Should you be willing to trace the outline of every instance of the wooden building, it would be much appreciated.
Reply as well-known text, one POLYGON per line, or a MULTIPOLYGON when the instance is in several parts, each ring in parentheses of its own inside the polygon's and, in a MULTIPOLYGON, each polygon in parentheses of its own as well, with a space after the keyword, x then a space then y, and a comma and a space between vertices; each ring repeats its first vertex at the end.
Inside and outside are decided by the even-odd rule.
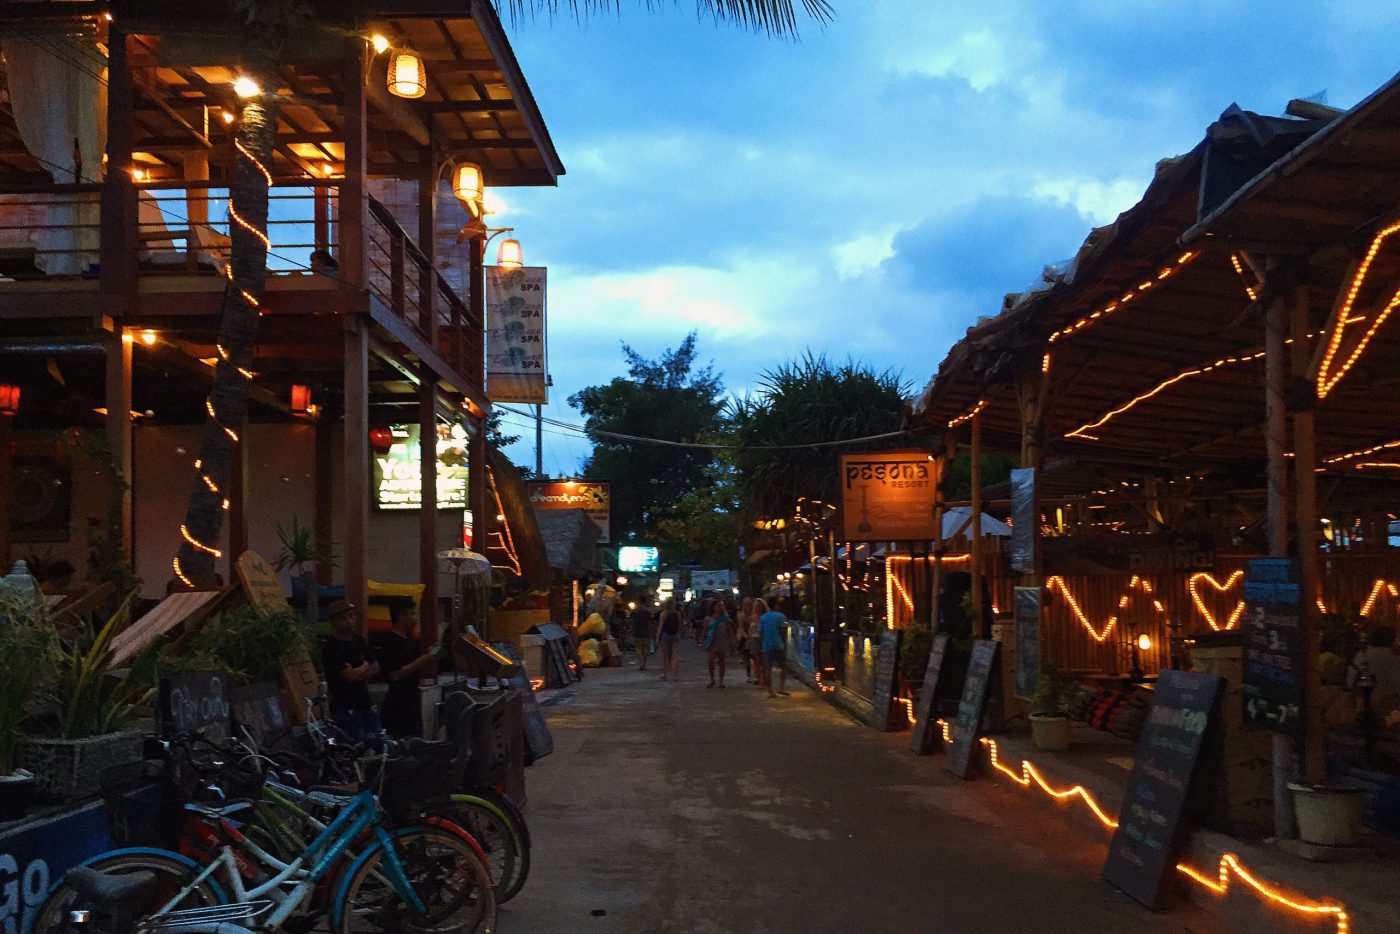
MULTIPOLYGON (((495 12, 486 0, 314 0, 295 33, 281 37, 276 87, 257 89, 277 100, 274 151, 269 177, 268 274, 249 389, 249 412, 228 490, 223 561, 251 546, 275 552, 278 530, 297 516, 330 549, 351 599, 363 604, 371 576, 426 583, 425 629, 431 630, 439 572, 435 552, 462 541, 462 508, 438 509, 438 437, 468 462, 477 541, 488 539, 497 513, 486 488, 483 264, 488 231, 452 193, 453 168, 473 163, 487 187, 554 185, 564 169, 495 12), (401 426, 417 427, 421 509, 371 512, 374 445, 402 444, 401 426)), ((66 487, 63 518, 0 496, 0 559, 46 551, 81 566, 91 543, 78 514, 110 515, 151 596, 163 590, 178 546, 184 502, 199 477, 193 464, 215 369, 230 247, 229 186, 238 160, 232 130, 243 102, 238 84, 245 36, 228 3, 72 2, 5 3, 0 18, 7 82, 0 127, 0 383, 20 389, 15 416, 0 418, 6 433, 0 488, 17 479, 37 490, 66 487), (119 482, 89 495, 93 461, 56 443, 59 431, 74 428, 105 439, 119 482)))

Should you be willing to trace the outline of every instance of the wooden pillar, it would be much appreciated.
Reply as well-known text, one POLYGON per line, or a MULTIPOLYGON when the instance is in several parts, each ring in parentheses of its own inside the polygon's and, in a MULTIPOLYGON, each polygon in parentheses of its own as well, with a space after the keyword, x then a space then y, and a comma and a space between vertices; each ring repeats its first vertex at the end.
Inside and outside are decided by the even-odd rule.
POLYGON ((365 229, 367 196, 366 177, 367 172, 366 47, 362 38, 355 36, 347 40, 343 60, 344 107, 345 175, 340 191, 339 219, 340 273, 343 280, 351 285, 362 286, 368 281, 365 229))
POLYGON ((335 431, 329 420, 319 416, 314 427, 314 488, 313 521, 315 545, 319 557, 316 567, 317 585, 331 585, 333 581, 333 568, 331 562, 325 559, 333 553, 333 500, 335 431))
MULTIPOLYGON (((469 446, 468 481, 468 495, 471 514, 473 535, 472 550, 486 556, 490 531, 494 526, 495 511, 487 506, 489 496, 486 459, 487 450, 485 418, 474 420, 469 446)), ((481 637, 487 639, 486 624, 483 618, 481 637)))
POLYGON ((229 501, 229 527, 228 572, 225 582, 231 585, 236 579, 234 565, 237 559, 249 546, 248 515, 248 450, 251 438, 251 425, 245 422, 242 433, 242 442, 235 446, 231 462, 229 501))
POLYGON ((107 111, 107 169, 101 194, 100 261, 100 288, 104 295, 105 313, 117 319, 129 313, 136 298, 138 195, 132 175, 134 88, 128 58, 129 47, 132 41, 124 30, 114 27, 109 31, 107 111))
POLYGON ((1306 285, 1296 285, 1292 291, 1290 315, 1292 382, 1290 389, 1294 445, 1296 542, 1302 598, 1301 617, 1302 640, 1305 650, 1303 779, 1311 784, 1325 781, 1323 757, 1324 725, 1321 704, 1320 641, 1315 600, 1320 590, 1317 507, 1315 409, 1317 398, 1316 382, 1310 371, 1312 353, 1308 337, 1311 322, 1309 289, 1306 285))
POLYGON ((419 515, 419 551, 420 579, 424 589, 420 607, 421 643, 425 649, 438 641, 437 605, 438 596, 437 547, 437 484, 436 375, 424 365, 420 371, 418 402, 421 480, 421 499, 419 515))
POLYGON ((357 316, 346 318, 344 344, 344 508, 345 522, 343 547, 346 599, 360 607, 362 624, 366 617, 368 573, 368 531, 370 491, 368 326, 364 320, 357 316))
POLYGON ((109 513, 120 526, 122 547, 132 556, 133 536, 132 507, 132 423, 131 418, 132 394, 132 342, 125 339, 124 329, 118 325, 113 328, 103 340, 106 347, 105 398, 107 412, 105 417, 106 439, 111 451, 114 465, 124 484, 114 484, 111 495, 120 497, 120 504, 109 504, 109 513))
POLYGON ((12 518, 11 511, 14 447, 13 416, 0 413, 0 573, 8 573, 12 562, 12 518))
POLYGON ((420 149, 417 243, 430 265, 421 270, 418 284, 419 298, 419 328, 431 345, 436 346, 436 282, 432 267, 435 262, 436 204, 438 165, 435 150, 430 146, 420 149))
POLYGON ((971 526, 970 524, 973 630, 976 638, 984 638, 983 625, 984 615, 982 543, 982 495, 981 462, 982 451, 980 413, 971 417, 971 462, 970 466, 971 488, 971 526))

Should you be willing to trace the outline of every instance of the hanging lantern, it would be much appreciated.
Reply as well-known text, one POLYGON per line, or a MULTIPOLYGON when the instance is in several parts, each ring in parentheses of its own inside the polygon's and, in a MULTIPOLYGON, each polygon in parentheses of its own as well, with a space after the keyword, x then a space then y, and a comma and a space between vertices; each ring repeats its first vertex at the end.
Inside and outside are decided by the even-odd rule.
POLYGON ((480 217, 483 213, 484 181, 480 167, 474 163, 464 162, 455 166, 452 176, 452 190, 455 197, 462 201, 474 218, 480 217))
POLYGON ((417 53, 409 49, 398 49, 393 52, 389 59, 387 72, 388 78, 388 91, 399 97, 413 99, 424 97, 426 91, 426 73, 424 61, 417 53))
POLYGON ((387 454, 392 446, 394 440, 392 430, 386 427, 374 427, 369 430, 369 441, 373 453, 381 456, 387 454))
POLYGON ((303 415, 308 413, 310 406, 311 392, 308 386, 300 384, 291 386, 290 397, 290 407, 293 413, 303 415))
POLYGON ((0 386, 0 415, 12 417, 18 414, 21 391, 19 386, 5 384, 0 386))
POLYGON ((504 239, 500 244, 498 250, 497 265, 502 268, 514 270, 523 267, 523 252, 519 241, 514 239, 504 239))

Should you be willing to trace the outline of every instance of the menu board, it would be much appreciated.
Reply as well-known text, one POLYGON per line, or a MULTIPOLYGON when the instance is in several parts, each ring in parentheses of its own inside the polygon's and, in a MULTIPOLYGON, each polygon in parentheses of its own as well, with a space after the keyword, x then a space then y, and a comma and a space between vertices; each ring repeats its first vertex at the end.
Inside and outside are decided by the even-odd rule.
POLYGON ((552 736, 529 681, 530 677, 513 644, 508 642, 491 643, 496 650, 517 663, 514 674, 503 682, 510 688, 520 694, 525 745, 525 764, 529 765, 539 758, 550 754, 554 750, 552 736))
POLYGON ((933 745, 941 739, 934 727, 935 697, 940 679, 949 638, 948 634, 937 634, 933 639, 920 693, 909 747, 915 754, 924 755, 932 751, 933 745))
POLYGON ((1015 587, 1014 592, 1014 610, 1016 655, 1015 664, 1015 692, 1019 697, 1030 698, 1035 694, 1038 685, 1040 660, 1039 635, 1041 612, 1041 589, 1037 587, 1015 587))
POLYGON ((1253 559, 1246 562, 1244 589, 1246 611, 1242 628, 1245 634, 1243 681, 1241 691, 1244 723, 1299 738, 1304 676, 1304 645, 1301 626, 1302 597, 1296 560, 1280 559, 1253 559))
POLYGON ((185 671, 160 680, 160 692, 161 722, 163 735, 169 737, 199 729, 212 741, 221 742, 228 738, 230 714, 227 673, 220 671, 185 671))
POLYGON ((884 627, 876 654, 875 675, 872 708, 870 715, 870 725, 884 732, 890 728, 890 708, 895 687, 896 672, 902 631, 884 627))
POLYGON ((969 778, 981 723, 989 696, 1000 697, 1000 643, 990 640, 975 640, 959 704, 953 738, 943 767, 961 778, 969 778))
POLYGON ((270 740, 289 732, 292 723, 288 715, 286 697, 278 685, 271 682, 263 682, 232 689, 230 693, 230 706, 233 719, 239 724, 251 728, 261 740, 270 740))
POLYGON ((1224 682, 1218 676, 1164 669, 1158 679, 1115 831, 1103 872, 1104 879, 1149 908, 1159 907, 1174 871, 1183 834, 1182 817, 1191 796, 1191 789, 1208 730, 1215 717, 1224 682))

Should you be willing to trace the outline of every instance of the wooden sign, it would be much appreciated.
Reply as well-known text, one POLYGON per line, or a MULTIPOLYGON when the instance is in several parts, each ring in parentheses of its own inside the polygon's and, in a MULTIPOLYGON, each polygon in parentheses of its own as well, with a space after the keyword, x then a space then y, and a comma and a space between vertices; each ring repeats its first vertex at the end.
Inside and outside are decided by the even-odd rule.
POLYGON ((939 463, 925 451, 906 450, 840 454, 841 511, 843 526, 842 537, 848 541, 925 541, 939 538, 939 533, 934 524, 934 512, 939 476, 939 463))
POLYGON ((554 747, 552 736, 529 681, 530 675, 512 644, 507 642, 492 643, 496 650, 516 663, 515 671, 505 682, 509 689, 521 694, 522 715, 525 744, 525 764, 530 765, 536 760, 552 753, 554 747))
POLYGON ((1103 878, 1149 908, 1159 907, 1170 880, 1176 877, 1175 868, 1183 834, 1182 817, 1188 803, 1205 739, 1219 704, 1223 680, 1213 675, 1164 669, 1158 679, 1120 813, 1103 872, 1103 878))
POLYGON ((228 738, 230 712, 227 673, 222 671, 186 671, 160 680, 160 702, 162 734, 167 737, 200 729, 211 741, 222 742, 228 738))
POLYGON ((915 722, 910 741, 910 749, 917 754, 924 755, 932 751, 935 745, 941 745, 941 736, 935 726, 935 697, 942 672, 949 636, 943 633, 935 636, 932 643, 916 711, 915 722))
POLYGON ((291 729, 292 724, 287 709, 287 698, 276 683, 264 682, 232 689, 230 693, 230 705, 232 717, 236 723, 250 728, 258 739, 265 741, 284 735, 291 729))
POLYGON ((982 721, 989 697, 1001 698, 1000 671, 1000 643, 990 640, 975 640, 960 700, 951 744, 944 765, 946 769, 961 778, 968 778, 972 770, 974 749, 979 748, 978 740, 982 721))
POLYGON ((870 725, 879 730, 887 732, 890 728, 890 712, 895 686, 898 657, 901 643, 902 631, 883 627, 876 655, 872 709, 870 715, 870 725))
POLYGON ((1031 698, 1037 689, 1040 659, 1039 644, 1039 634, 1041 615, 1041 589, 1037 587, 1015 587, 1014 593, 1015 645, 1016 649, 1015 668, 1015 693, 1022 698, 1031 698))
POLYGON ((283 665, 281 673, 283 685, 291 705, 293 719, 299 724, 306 724, 308 720, 308 700, 312 701, 321 694, 321 680, 309 651, 307 651, 295 662, 283 665))
POLYGON ((1292 559, 1253 559, 1246 562, 1244 592, 1246 610, 1242 626, 1245 636, 1243 678, 1241 693, 1245 723, 1298 738, 1301 730, 1304 671, 1304 646, 1301 629, 1302 597, 1296 562, 1292 559))
POLYGON ((289 609, 290 606, 283 591, 281 583, 272 567, 257 554, 251 551, 246 551, 235 561, 235 569, 250 604, 262 612, 274 612, 289 609))

